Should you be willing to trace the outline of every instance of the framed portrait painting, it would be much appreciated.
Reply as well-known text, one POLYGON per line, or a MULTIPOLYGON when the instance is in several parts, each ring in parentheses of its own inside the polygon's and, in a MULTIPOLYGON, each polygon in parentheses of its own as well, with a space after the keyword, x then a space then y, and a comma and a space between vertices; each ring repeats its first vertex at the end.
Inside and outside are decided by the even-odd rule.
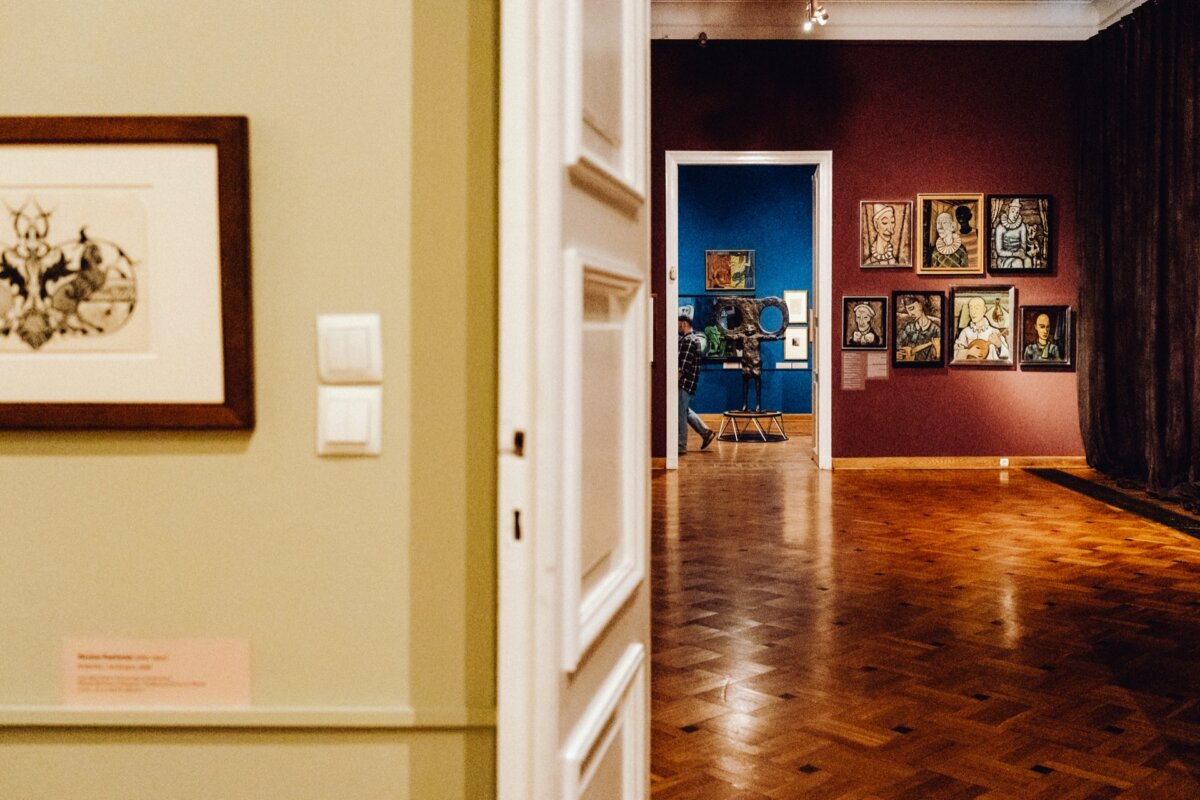
POLYGON ((909 269, 913 268, 912 227, 913 205, 911 201, 861 201, 860 206, 860 268, 884 268, 909 269))
POLYGON ((1031 305, 1021 307, 1021 317, 1019 361, 1022 369, 1044 369, 1069 368, 1073 366, 1073 321, 1072 309, 1065 305, 1031 305))
POLYGON ((1013 350, 1016 291, 1012 286, 981 286, 977 287, 953 287, 950 292, 951 325, 948 330, 952 338, 950 366, 1012 366, 1014 362, 1013 350))
POLYGON ((890 326, 893 338, 892 365, 898 367, 944 367, 944 294, 939 291, 913 291, 893 291, 892 296, 892 313, 890 326))
POLYGON ((705 287, 707 291, 753 291, 755 287, 755 250, 706 250, 705 255, 705 287))
POLYGON ((917 199, 918 216, 917 223, 919 237, 917 273, 929 275, 984 274, 985 234, 984 198, 982 194, 918 194, 917 199))
POLYGON ((888 302, 887 297, 843 296, 843 335, 842 348, 853 350, 887 350, 887 308, 888 302))
POLYGON ((255 425, 249 264, 248 127, 245 117, 0 117, 0 274, 0 428, 251 428, 255 425))
POLYGON ((1005 195, 988 195, 989 238, 988 243, 988 272, 992 274, 1018 275, 1029 274, 1047 274, 1052 272, 1051 206, 1049 196, 1005 195))

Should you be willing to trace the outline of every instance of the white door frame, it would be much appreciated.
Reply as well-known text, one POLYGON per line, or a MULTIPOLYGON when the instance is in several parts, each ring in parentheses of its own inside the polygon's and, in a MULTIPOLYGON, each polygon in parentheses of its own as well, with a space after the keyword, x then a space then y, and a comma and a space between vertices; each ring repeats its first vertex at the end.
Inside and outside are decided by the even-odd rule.
POLYGON ((814 342, 813 379, 815 387, 814 408, 814 457, 820 469, 831 469, 832 387, 829 377, 832 360, 832 337, 824 334, 826 322, 832 319, 832 151, 666 151, 666 212, 665 313, 666 349, 665 360, 666 392, 666 465, 669 470, 678 468, 678 363, 678 339, 673 334, 678 316, 679 208, 678 174, 680 165, 815 165, 813 214, 814 282, 815 305, 811 326, 814 342))

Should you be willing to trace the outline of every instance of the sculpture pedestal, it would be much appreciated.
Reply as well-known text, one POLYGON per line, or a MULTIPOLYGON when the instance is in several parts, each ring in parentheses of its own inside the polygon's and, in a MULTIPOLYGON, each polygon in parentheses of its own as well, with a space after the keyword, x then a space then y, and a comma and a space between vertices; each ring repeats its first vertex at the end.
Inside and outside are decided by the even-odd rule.
POLYGON ((725 411, 718 436, 722 441, 747 441, 776 442, 789 440, 782 426, 782 412, 774 411, 725 411), (765 429, 759 420, 765 420, 765 429), (778 433, 771 433, 773 427, 778 433), (726 433, 728 427, 730 433, 726 433))

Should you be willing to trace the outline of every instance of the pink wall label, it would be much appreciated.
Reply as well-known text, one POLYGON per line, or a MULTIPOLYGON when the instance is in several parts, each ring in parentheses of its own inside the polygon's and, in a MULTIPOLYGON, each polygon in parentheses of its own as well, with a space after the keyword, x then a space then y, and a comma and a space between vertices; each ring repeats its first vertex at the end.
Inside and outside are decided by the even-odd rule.
POLYGON ((866 380, 888 379, 889 375, 889 356, 888 352, 872 352, 867 354, 866 375, 866 380))
POLYGON ((843 351, 842 356, 842 389, 851 391, 864 390, 866 386, 867 366, 866 353, 843 351))
POLYGON ((140 707, 225 707, 250 705, 250 645, 247 639, 169 639, 63 638, 62 650, 63 703, 71 706, 140 707))

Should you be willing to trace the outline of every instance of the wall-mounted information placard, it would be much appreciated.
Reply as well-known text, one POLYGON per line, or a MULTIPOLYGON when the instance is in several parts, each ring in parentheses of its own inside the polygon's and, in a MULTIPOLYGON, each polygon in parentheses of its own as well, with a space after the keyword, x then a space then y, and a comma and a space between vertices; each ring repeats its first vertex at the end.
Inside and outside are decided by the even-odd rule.
POLYGON ((843 351, 842 372, 842 389, 852 391, 864 390, 866 386, 866 354, 861 352, 843 351))
POLYGON ((63 702, 68 706, 141 707, 192 707, 203 708, 250 706, 250 641, 239 639, 171 639, 77 638, 63 638, 63 702))

